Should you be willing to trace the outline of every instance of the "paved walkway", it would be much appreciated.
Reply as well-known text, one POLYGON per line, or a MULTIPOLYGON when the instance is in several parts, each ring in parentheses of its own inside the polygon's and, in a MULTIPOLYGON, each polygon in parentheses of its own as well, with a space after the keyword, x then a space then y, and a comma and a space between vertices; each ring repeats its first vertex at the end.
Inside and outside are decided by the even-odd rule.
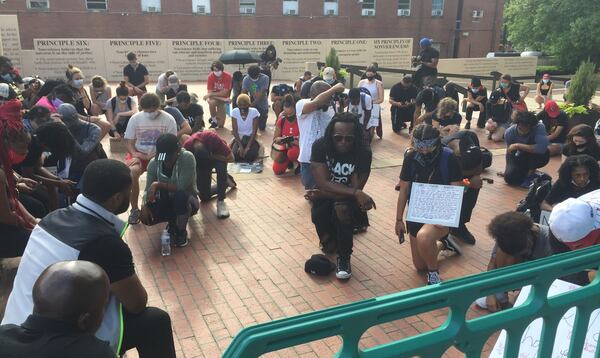
MULTIPOLYGON (((172 317, 178 357, 218 357, 243 327, 425 285, 425 277, 412 268, 409 243, 399 245, 394 230, 397 193, 393 188, 398 178, 402 156, 409 140, 405 130, 400 136, 392 133, 388 106, 383 113, 384 137, 373 141, 374 167, 365 191, 373 196, 378 209, 369 213, 371 224, 368 232, 355 236, 352 280, 340 283, 333 274, 327 278, 317 278, 306 274, 303 269, 305 260, 319 251, 317 235, 311 222, 309 204, 303 199, 303 189, 297 176, 274 177, 270 169, 270 159, 266 159, 264 172, 260 174, 237 174, 238 188, 227 195, 231 218, 221 221, 215 217, 215 201, 202 205, 200 213, 189 224, 190 246, 180 249, 174 249, 171 257, 161 257, 159 244, 161 227, 133 226, 126 236, 134 255, 137 271, 149 295, 149 304, 166 309, 172 317)), ((495 150, 493 165, 484 175, 495 180, 493 185, 484 184, 469 227, 478 240, 475 246, 462 245, 465 254, 461 257, 444 257, 440 267, 441 276, 445 280, 481 272, 486 269, 493 243, 486 232, 486 226, 494 215, 513 209, 527 191, 509 187, 495 174, 504 168, 503 146, 488 142, 482 130, 476 130, 483 145, 495 150)), ((441 310, 371 328, 362 338, 361 347, 368 347, 424 332, 440 326, 445 320, 447 311, 441 310)), ((267 355, 293 357, 329 357, 335 353, 342 343, 337 337, 267 355)), ((271 113, 268 130, 259 136, 259 140, 268 147, 271 142, 274 119, 271 113)), ((546 170, 554 176, 561 159, 553 157, 546 170)), ((5 275, 1 299, 5 302, 8 280, 5 275)), ((224 129, 219 132, 226 138, 230 137, 229 130, 224 129)), ((452 348, 447 355, 462 356, 452 348)), ((15 261, 8 261, 5 266, 14 267, 15 261)), ((469 316, 482 314, 475 309, 469 316)), ((134 352, 127 357, 138 357, 134 352)))

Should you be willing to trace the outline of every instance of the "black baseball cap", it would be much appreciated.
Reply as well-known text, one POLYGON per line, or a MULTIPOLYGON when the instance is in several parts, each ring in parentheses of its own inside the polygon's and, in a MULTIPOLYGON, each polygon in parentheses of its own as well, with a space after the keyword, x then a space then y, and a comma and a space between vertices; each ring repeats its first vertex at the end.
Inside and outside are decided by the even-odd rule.
POLYGON ((311 258, 306 261, 305 266, 305 272, 315 275, 320 276, 328 276, 335 268, 335 264, 328 259, 325 255, 320 254, 316 254, 311 256, 311 258))
POLYGON ((179 152, 180 148, 178 137, 170 133, 164 133, 157 138, 156 145, 156 160, 161 161, 170 160, 175 155, 179 152))

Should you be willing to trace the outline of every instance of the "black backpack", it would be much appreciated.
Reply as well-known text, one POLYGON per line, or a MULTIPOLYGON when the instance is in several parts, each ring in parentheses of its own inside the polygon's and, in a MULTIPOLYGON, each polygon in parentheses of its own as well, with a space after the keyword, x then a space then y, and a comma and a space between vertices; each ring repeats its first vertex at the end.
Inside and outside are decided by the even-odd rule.
POLYGON ((525 198, 521 200, 517 206, 516 211, 524 213, 529 210, 531 218, 537 223, 540 219, 541 211, 540 205, 552 188, 552 178, 548 174, 542 173, 537 176, 532 183, 525 198))

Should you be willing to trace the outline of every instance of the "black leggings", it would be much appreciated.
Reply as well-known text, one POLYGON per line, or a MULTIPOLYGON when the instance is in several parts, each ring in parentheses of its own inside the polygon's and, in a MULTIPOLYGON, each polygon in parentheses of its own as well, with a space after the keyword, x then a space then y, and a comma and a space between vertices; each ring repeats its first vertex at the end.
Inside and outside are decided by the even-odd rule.
POLYGON ((542 154, 530 153, 522 151, 519 151, 515 153, 506 153, 506 168, 504 174, 505 182, 510 185, 519 185, 527 178, 529 171, 543 167, 549 162, 549 151, 547 150, 542 154))
POLYGON ((487 120, 487 115, 486 110, 487 100, 484 99, 482 102, 484 110, 482 111, 481 112, 478 105, 473 105, 473 107, 471 107, 467 105, 466 109, 466 113, 465 118, 469 123, 472 119, 473 112, 476 111, 480 111, 477 123, 477 126, 482 128, 486 126, 485 125, 487 120))
MULTIPOLYGON (((243 162, 248 163, 252 163, 257 159, 259 151, 259 145, 257 141, 253 140, 247 153, 245 157, 241 157, 238 153, 240 145, 236 142, 232 144, 231 149, 234 155, 236 163, 243 162)), ((247 135, 241 138, 241 145, 246 146, 250 139, 247 135)))
POLYGON ((127 350, 136 348, 140 358, 176 358, 170 317, 167 312, 157 308, 151 307, 147 307, 141 314, 133 314, 123 311, 123 317, 124 327, 123 340, 120 355, 124 354, 127 350))

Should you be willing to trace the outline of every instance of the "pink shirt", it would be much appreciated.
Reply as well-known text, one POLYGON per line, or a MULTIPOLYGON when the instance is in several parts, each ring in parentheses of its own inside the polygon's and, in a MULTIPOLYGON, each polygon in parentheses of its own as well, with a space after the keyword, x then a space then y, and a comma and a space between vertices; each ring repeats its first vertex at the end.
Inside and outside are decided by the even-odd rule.
POLYGON ((49 109, 51 113, 55 113, 57 112, 56 108, 52 103, 47 97, 48 96, 42 96, 35 105, 45 107, 49 109))

